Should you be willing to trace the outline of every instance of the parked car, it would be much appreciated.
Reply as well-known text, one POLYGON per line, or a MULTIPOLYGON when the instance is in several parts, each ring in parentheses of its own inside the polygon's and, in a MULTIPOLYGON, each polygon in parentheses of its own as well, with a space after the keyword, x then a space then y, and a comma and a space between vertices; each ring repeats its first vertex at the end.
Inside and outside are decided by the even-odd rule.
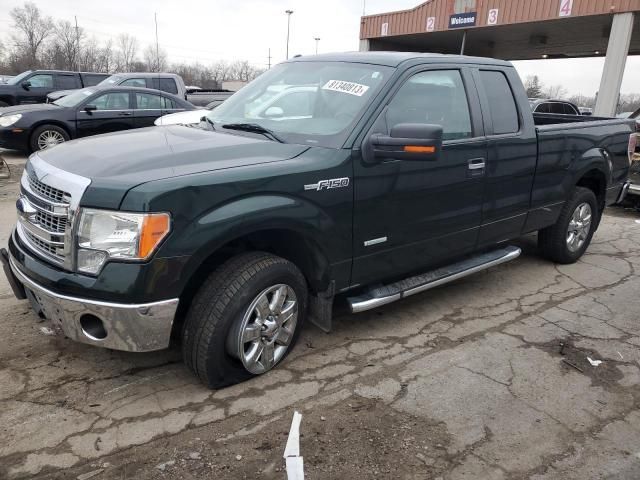
POLYGON ((0 75, 0 84, 6 84, 8 81, 9 80, 15 76, 9 75, 0 75))
POLYGON ((210 89, 200 89, 200 90, 189 92, 186 97, 189 102, 196 106, 206 106, 215 103, 222 103, 235 93, 234 91, 219 89, 220 90, 210 89))
POLYGON ((87 87, 96 85, 108 76, 108 74, 85 72, 75 72, 51 70, 37 70, 24 72, 8 80, 6 84, 0 84, 0 107, 27 104, 42 103, 46 101, 47 94, 53 91, 62 89, 87 87))
MULTIPOLYGON (((147 88, 159 90, 178 96, 178 97, 186 99, 187 95, 187 91, 182 77, 176 74, 166 73, 123 73, 109 76, 101 81, 98 85, 104 87, 118 86, 147 88)), ((47 102, 53 102, 75 91, 73 90, 61 90, 50 93, 47 97, 47 102)))
POLYGON ((0 147, 31 152, 46 149, 68 140, 93 135, 143 127, 152 126, 155 119, 167 112, 191 110, 193 106, 181 98, 157 90, 129 87, 101 87, 97 86, 80 90, 53 103, 8 107, 0 111, 0 147))
POLYGON ((156 126, 177 125, 194 125, 200 123, 202 117, 208 114, 212 110, 222 104, 224 100, 218 100, 210 103, 204 108, 182 112, 172 113, 165 115, 156 119, 154 123, 156 126))
POLYGON ((578 107, 579 111, 579 112, 581 115, 592 116, 593 114, 593 109, 589 107, 578 107))
POLYGON ((532 115, 520 78, 511 63, 483 58, 391 52, 362 52, 294 58, 269 70, 210 113, 199 128, 173 126, 132 131, 74 142, 32 155, 24 168, 18 204, 18 223, 1 255, 7 277, 17 298, 29 298, 32 307, 72 340, 117 350, 146 351, 166 348, 173 333, 180 332, 185 363, 210 387, 223 387, 272 370, 291 351, 307 319, 329 332, 334 298, 340 294, 354 313, 384 305, 518 257, 520 249, 509 242, 536 230, 543 256, 562 264, 575 263, 585 252, 601 220, 603 209, 623 197, 628 176, 631 120, 532 115), (283 84, 299 87, 315 84, 310 115, 301 117, 295 101, 260 119, 246 115, 255 100, 283 84), (536 125, 540 118, 555 119, 555 124, 536 125))
POLYGON ((545 113, 565 115, 579 115, 581 114, 577 106, 567 101, 546 99, 528 99, 533 113, 545 113))
POLYGON ((634 112, 630 112, 624 118, 635 120, 636 126, 636 144, 631 166, 630 169, 630 180, 629 193, 633 196, 636 201, 640 199, 640 108, 634 112))

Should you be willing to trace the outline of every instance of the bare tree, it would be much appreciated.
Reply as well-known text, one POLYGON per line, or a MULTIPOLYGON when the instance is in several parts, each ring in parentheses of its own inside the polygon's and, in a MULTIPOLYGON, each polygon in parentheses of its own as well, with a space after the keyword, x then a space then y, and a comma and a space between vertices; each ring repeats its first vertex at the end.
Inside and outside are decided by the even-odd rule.
POLYGON ((144 61, 145 61, 147 70, 151 72, 160 72, 166 70, 167 66, 167 54, 164 49, 160 49, 156 50, 155 46, 149 45, 144 52, 144 61))
POLYGON ((55 31, 55 43, 58 48, 63 60, 64 64, 61 68, 72 70, 80 68, 80 45, 84 38, 84 31, 80 28, 76 29, 74 25, 69 21, 65 20, 60 20, 56 26, 55 31))
POLYGON ((54 25, 51 17, 44 17, 36 5, 31 2, 26 2, 22 8, 16 7, 10 11, 10 15, 14 23, 14 28, 16 31, 12 38, 17 48, 24 50, 33 67, 38 66, 38 54, 40 53, 44 43, 54 32, 54 25))
POLYGON ((127 72, 132 71, 137 54, 138 48, 138 43, 136 38, 126 33, 118 36, 116 46, 117 50, 116 59, 117 64, 116 69, 122 72, 127 72))
POLYGON ((568 93, 567 89, 561 85, 550 85, 552 86, 545 87, 542 91, 543 97, 550 99, 563 99, 568 93))

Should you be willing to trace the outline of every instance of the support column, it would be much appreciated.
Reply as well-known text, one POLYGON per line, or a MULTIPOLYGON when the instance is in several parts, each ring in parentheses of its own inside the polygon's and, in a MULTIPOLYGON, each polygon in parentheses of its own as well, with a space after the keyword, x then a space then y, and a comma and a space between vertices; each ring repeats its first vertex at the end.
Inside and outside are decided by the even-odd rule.
POLYGON ((634 14, 630 12, 626 13, 615 14, 613 18, 613 22, 608 44, 607 53, 602 77, 595 108, 594 115, 599 116, 611 117, 615 116, 624 72, 628 55, 633 28, 634 20, 634 14))
POLYGON ((370 40, 368 39, 361 39, 359 45, 359 51, 363 52, 366 51, 370 51, 370 40))

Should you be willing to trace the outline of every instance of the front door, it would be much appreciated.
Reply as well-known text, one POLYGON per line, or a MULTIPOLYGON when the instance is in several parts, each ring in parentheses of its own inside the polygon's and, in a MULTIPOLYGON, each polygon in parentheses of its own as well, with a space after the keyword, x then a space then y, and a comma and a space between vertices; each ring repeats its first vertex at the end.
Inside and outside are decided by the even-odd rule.
POLYGON ((398 124, 434 124, 443 126, 443 147, 435 159, 405 160, 390 158, 365 159, 357 149, 354 156, 355 197, 354 206, 354 259, 351 285, 368 283, 428 268, 469 252, 476 247, 482 212, 486 147, 478 99, 470 72, 465 69, 418 69, 409 73, 397 91, 393 94, 369 133, 389 135, 391 128, 398 124))
POLYGON ((46 100, 46 95, 54 90, 54 78, 53 74, 45 73, 47 74, 34 74, 23 82, 22 83, 28 82, 29 86, 25 89, 21 84, 17 96, 18 104, 27 104, 44 103, 46 100))
POLYGON ((82 137, 125 130, 133 128, 134 124, 133 115, 133 110, 130 106, 130 96, 129 92, 118 91, 116 92, 102 93, 85 102, 77 111, 77 127, 78 137, 82 137), (84 110, 88 106, 95 106, 94 110, 84 110))

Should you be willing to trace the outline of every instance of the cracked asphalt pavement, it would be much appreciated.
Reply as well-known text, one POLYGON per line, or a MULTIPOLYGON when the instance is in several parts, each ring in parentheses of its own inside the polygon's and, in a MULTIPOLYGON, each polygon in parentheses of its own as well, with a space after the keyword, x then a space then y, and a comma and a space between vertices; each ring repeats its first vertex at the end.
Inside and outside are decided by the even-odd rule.
MULTIPOLYGON (((640 225, 635 210, 609 209, 587 254, 576 265, 558 266, 537 257, 534 236, 518 241, 524 252, 518 260, 392 305, 358 315, 337 312, 334 332, 328 335, 307 324, 295 351, 274 372, 219 392, 207 390, 182 366, 179 348, 148 354, 134 354, 98 349, 41 333, 43 324, 24 302, 16 301, 3 277, 0 286, 0 478, 86 479, 215 478, 284 478, 282 455, 293 411, 302 412, 301 447, 307 479, 347 478, 539 480, 640 479, 640 323, 638 317, 640 310, 640 225), (603 362, 593 367, 587 357, 603 362)), ((23 157, 2 151, 14 173, 13 181, 0 180, 0 243, 5 244, 15 219, 14 204, 23 157)))

